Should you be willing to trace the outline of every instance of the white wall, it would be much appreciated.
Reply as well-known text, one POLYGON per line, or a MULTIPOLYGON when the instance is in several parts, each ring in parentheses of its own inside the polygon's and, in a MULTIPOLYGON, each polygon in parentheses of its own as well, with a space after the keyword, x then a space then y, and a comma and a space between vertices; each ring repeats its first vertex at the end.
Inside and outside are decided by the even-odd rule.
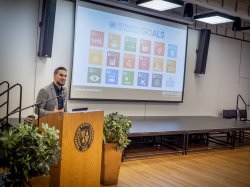
MULTIPOLYGON (((184 99, 183 103, 135 102, 76 101, 76 100, 69 101, 69 108, 82 107, 89 107, 89 109, 98 109, 103 110, 107 113, 115 111, 118 111, 126 115, 155 115, 159 116, 164 115, 209 115, 216 116, 220 114, 223 109, 235 109, 237 94, 241 94, 246 102, 250 103, 250 59, 249 55, 250 47, 250 43, 215 35, 211 35, 206 71, 206 75, 198 75, 194 74, 195 63, 196 59, 196 49, 198 45, 199 32, 195 30, 189 29, 188 36, 188 41, 185 84, 184 99)), ((35 102, 35 98, 40 88, 50 83, 53 77, 53 70, 58 66, 65 66, 69 71, 69 78, 70 76, 73 50, 74 24, 74 4, 64 0, 58 0, 56 14, 53 45, 52 58, 44 59, 36 57, 36 53, 38 26, 38 18, 39 0, 12 0, 11 3, 6 0, 0 2, 0 83, 4 80, 8 81, 12 84, 18 82, 22 84, 23 88, 23 107, 29 106, 35 102)), ((18 96, 11 96, 11 106, 17 105, 18 96)), ((23 112, 23 117, 33 113, 32 108, 23 112)), ((0 108, 0 117, 4 117, 4 110, 0 108)), ((70 78, 66 85, 69 86, 70 78)), ((0 92, 4 88, 0 87, 0 92)))
MULTIPOLYGON (((9 81, 10 85, 12 85, 16 83, 20 83, 23 87, 23 106, 29 105, 33 103, 34 93, 34 86, 36 83, 35 79, 36 69, 36 44, 37 40, 38 10, 38 0, 34 0, 32 1, 28 0, 14 1, 2 0, 0 3, 0 82, 5 81, 9 81)), ((18 106, 19 96, 19 89, 17 88, 10 96, 11 103, 10 104, 10 110, 12 110, 18 106)), ((0 117, 3 117, 3 113, 6 109, 5 107, 0 109, 0 117)), ((1 97, 0 104, 7 98, 1 97)), ((5 88, 3 84, 0 88, 0 92, 5 88)), ((30 109, 25 115, 32 112, 30 109)))

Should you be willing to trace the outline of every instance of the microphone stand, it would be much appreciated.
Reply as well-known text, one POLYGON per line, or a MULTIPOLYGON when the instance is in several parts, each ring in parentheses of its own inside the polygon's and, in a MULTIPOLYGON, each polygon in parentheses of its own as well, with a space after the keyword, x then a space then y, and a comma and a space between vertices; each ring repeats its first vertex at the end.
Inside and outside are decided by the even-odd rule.
POLYGON ((9 116, 18 112, 21 111, 28 109, 32 107, 37 107, 38 109, 38 114, 37 112, 38 118, 38 124, 37 124, 39 128, 40 109, 41 105, 42 104, 51 100, 55 99, 59 97, 64 97, 63 94, 52 98, 46 99, 48 100, 43 100, 34 104, 31 105, 24 108, 20 109, 14 111, 7 115, 9 116))

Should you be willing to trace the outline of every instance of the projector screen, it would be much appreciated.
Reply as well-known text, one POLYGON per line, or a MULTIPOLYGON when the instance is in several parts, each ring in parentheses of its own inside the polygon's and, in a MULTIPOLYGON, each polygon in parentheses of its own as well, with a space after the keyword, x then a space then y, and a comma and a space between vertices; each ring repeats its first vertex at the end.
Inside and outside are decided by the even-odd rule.
POLYGON ((85 2, 78 2, 76 6, 75 27, 74 49, 72 73, 70 93, 70 99, 107 100, 154 101, 164 101, 183 102, 183 97, 187 34, 187 26, 159 19, 113 8, 85 2))

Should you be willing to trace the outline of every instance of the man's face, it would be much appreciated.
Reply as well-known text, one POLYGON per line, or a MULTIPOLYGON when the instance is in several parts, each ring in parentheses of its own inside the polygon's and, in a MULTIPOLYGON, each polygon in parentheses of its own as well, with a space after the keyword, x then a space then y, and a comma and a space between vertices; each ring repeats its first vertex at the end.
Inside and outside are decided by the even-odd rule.
POLYGON ((57 73, 57 74, 54 75, 54 79, 55 83, 56 83, 60 86, 64 86, 66 81, 67 75, 67 71, 63 70, 59 70, 57 73))

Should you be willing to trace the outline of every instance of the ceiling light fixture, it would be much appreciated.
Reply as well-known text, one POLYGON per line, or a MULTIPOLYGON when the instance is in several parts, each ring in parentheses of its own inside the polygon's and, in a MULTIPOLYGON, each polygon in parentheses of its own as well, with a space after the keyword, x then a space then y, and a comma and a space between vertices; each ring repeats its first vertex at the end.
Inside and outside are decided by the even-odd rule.
POLYGON ((163 11, 176 8, 183 6, 185 4, 181 1, 179 0, 139 0, 135 3, 139 6, 140 6, 156 10, 161 11, 163 11))
POLYGON ((245 27, 241 27, 241 18, 237 17, 234 23, 233 24, 232 30, 235 31, 246 31, 250 32, 250 26, 245 27))
POLYGON ((198 21, 204 22, 210 24, 219 24, 233 22, 235 21, 235 17, 227 15, 228 14, 224 14, 219 12, 209 12, 207 13, 202 13, 194 16, 194 19, 198 21))
POLYGON ((186 3, 184 6, 183 17, 184 19, 188 19, 193 20, 193 4, 189 3, 186 3))

